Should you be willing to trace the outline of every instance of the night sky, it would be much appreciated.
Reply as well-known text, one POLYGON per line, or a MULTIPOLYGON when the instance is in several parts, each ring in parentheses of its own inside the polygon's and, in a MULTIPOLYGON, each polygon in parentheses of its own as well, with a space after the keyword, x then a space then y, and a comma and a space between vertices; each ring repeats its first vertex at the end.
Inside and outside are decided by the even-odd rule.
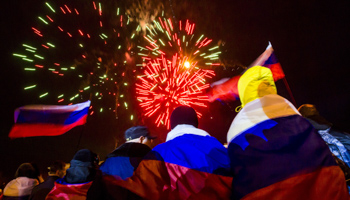
MULTIPOLYGON (((323 116, 341 129, 350 130, 349 118, 350 114, 350 86, 349 81, 350 67, 348 61, 350 50, 350 2, 346 0, 328 1, 312 1, 308 0, 298 1, 285 0, 281 1, 263 1, 253 0, 249 1, 225 0, 220 1, 204 0, 192 1, 176 0, 164 1, 165 9, 174 13, 176 19, 190 19, 196 23, 196 27, 214 40, 224 42, 222 58, 228 65, 216 69, 217 75, 213 81, 232 76, 239 72, 232 66, 238 65, 247 66, 252 62, 263 52, 270 41, 281 64, 298 107, 305 103, 315 104, 323 116)), ((32 34, 30 28, 40 11, 44 2, 39 0, 29 1, 12 0, 3 2, 1 7, 2 65, 1 77, 2 93, 1 103, 2 107, 0 146, 0 181, 7 181, 11 179, 20 163, 35 161, 44 172, 50 162, 58 159, 68 162, 79 148, 88 148, 96 152, 103 158, 113 149, 116 142, 122 138, 122 133, 130 125, 122 120, 110 120, 114 117, 110 114, 95 116, 89 119, 87 125, 75 128, 62 136, 29 138, 10 140, 7 136, 13 124, 13 113, 16 108, 24 105, 36 103, 36 99, 23 90, 26 85, 26 75, 21 66, 12 55, 26 41, 28 34, 32 34)), ((234 109, 239 105, 238 101, 226 103, 217 101, 211 104, 204 114, 213 116, 213 119, 204 119, 200 121, 200 126, 219 139, 222 143, 226 142, 226 133, 235 115, 234 109)), ((278 93, 288 99, 291 99, 282 81, 277 81, 278 93)))

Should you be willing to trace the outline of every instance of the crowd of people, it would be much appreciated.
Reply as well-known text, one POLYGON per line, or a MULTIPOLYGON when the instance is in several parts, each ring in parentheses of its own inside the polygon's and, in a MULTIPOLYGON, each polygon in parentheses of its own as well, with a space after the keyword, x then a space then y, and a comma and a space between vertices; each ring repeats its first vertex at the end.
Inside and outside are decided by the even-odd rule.
POLYGON ((155 145, 154 140, 156 136, 152 135, 146 126, 134 126, 125 131, 125 143, 118 147, 101 162, 98 155, 88 149, 81 149, 73 156, 68 169, 63 161, 56 161, 50 165, 48 179, 41 181, 34 164, 24 163, 19 166, 14 179, 7 184, 0 199, 50 199, 193 199, 335 199, 350 199, 348 187, 350 155, 350 136, 332 128, 332 124, 321 117, 313 105, 304 105, 297 109, 287 100, 277 94, 271 71, 264 67, 256 66, 249 69, 243 74, 238 83, 239 96, 243 107, 233 121, 227 135, 227 148, 207 132, 199 128, 196 111, 188 106, 180 106, 173 110, 170 119, 171 128, 164 143, 155 145))

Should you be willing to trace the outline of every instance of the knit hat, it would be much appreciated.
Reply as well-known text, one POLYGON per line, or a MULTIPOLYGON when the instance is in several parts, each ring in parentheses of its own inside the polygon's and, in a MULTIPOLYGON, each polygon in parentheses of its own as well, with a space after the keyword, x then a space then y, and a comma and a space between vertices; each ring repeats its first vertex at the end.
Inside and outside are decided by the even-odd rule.
POLYGON ((154 139, 158 137, 150 135, 148 128, 144 126, 135 126, 130 128, 125 131, 125 137, 126 141, 132 140, 138 138, 142 136, 146 137, 150 139, 154 139))
POLYGON ((97 162, 98 164, 98 158, 97 154, 94 153, 88 149, 82 149, 78 151, 74 156, 72 160, 75 160, 83 162, 90 162, 92 164, 97 162))
POLYGON ((171 115, 170 119, 170 123, 171 129, 175 128, 177 125, 182 124, 186 124, 195 126, 197 129, 198 125, 198 118, 196 112, 192 107, 186 106, 180 106, 176 108, 175 108, 171 115))

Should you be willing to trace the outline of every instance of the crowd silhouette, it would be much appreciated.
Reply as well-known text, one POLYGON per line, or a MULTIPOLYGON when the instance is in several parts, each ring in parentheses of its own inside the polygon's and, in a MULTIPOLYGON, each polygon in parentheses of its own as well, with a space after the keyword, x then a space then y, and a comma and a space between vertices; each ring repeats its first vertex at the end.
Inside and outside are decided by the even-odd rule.
POLYGON ((313 105, 306 104, 297 109, 286 99, 278 95, 271 72, 267 67, 255 66, 248 69, 238 80, 238 92, 243 107, 233 121, 227 135, 227 148, 207 132, 199 128, 197 113, 192 107, 182 105, 173 110, 170 119, 171 128, 164 143, 155 145, 156 136, 152 135, 146 126, 134 126, 125 131, 125 143, 116 148, 101 161, 97 154, 88 149, 82 149, 76 152, 69 164, 59 161, 53 162, 48 168, 48 178, 43 181, 35 163, 24 163, 19 166, 13 180, 8 183, 3 190, 0 199, 6 200, 11 199, 138 199, 303 199, 350 199, 348 187, 350 173, 349 134, 333 128, 331 123, 322 118, 313 105))

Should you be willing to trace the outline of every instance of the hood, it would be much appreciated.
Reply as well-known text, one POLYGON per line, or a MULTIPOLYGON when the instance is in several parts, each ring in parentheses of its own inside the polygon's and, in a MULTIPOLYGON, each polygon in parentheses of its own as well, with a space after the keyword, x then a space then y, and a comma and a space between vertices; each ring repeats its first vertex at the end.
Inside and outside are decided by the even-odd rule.
POLYGON ((37 180, 25 177, 19 177, 9 182, 4 189, 4 196, 18 197, 30 195, 32 190, 35 186, 39 184, 37 180))
POLYGON ((241 102, 243 107, 248 103, 254 100, 262 97, 269 94, 277 94, 277 90, 274 82, 272 73, 270 69, 265 67, 259 66, 254 66, 250 68, 241 76, 241 77, 238 82, 238 91, 241 102))
POLYGON ((68 168, 66 174, 65 178, 64 178, 67 183, 83 183, 88 182, 93 180, 95 176, 95 170, 90 162, 84 162, 77 160, 72 159, 70 163, 71 165, 69 169, 68 168))

